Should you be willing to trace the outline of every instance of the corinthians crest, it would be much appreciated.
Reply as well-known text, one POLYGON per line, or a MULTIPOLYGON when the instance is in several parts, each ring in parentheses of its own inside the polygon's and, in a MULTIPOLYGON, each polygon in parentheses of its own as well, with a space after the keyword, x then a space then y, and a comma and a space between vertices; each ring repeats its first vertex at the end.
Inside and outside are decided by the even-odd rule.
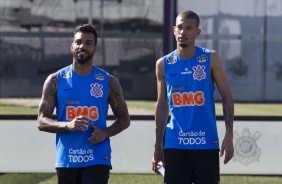
POLYGON ((91 88, 90 92, 91 96, 97 97, 96 98, 104 96, 103 95, 103 91, 102 90, 103 86, 100 84, 96 83, 94 84, 89 85, 91 86, 91 88))
POLYGON ((244 128, 241 134, 241 136, 236 132, 234 132, 234 139, 236 140, 235 144, 234 161, 238 161, 244 164, 245 165, 247 165, 255 161, 259 161, 259 158, 261 154, 261 150, 258 146, 256 142, 261 136, 261 133, 257 131, 252 135, 251 134, 249 129, 248 128, 244 128))
POLYGON ((205 70, 204 72, 205 66, 198 65, 193 67, 194 72, 193 77, 195 80, 199 80, 199 81, 203 79, 205 79, 206 75, 205 70))

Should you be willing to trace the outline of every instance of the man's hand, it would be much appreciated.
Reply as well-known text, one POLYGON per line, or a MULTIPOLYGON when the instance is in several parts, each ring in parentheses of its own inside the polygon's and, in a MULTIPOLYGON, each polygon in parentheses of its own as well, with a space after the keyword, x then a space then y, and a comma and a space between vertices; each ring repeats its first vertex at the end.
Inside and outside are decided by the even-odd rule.
POLYGON ((163 167, 165 167, 165 166, 164 158, 163 149, 159 149, 155 148, 154 156, 152 160, 152 169, 155 173, 160 174, 161 174, 158 170, 158 163, 161 162, 163 163, 163 167))
POLYGON ((78 116, 75 118, 70 122, 66 124, 65 128, 70 131, 73 131, 77 130, 83 132, 88 129, 89 123, 89 118, 86 116, 78 116))
POLYGON ((226 134, 223 140, 220 153, 221 158, 224 154, 225 152, 224 164, 228 163, 232 158, 234 155, 233 137, 233 134, 226 134))
POLYGON ((87 139, 91 142, 91 143, 96 144, 101 142, 105 140, 108 136, 106 132, 100 129, 92 123, 91 124, 92 129, 93 127, 93 132, 91 137, 87 139))

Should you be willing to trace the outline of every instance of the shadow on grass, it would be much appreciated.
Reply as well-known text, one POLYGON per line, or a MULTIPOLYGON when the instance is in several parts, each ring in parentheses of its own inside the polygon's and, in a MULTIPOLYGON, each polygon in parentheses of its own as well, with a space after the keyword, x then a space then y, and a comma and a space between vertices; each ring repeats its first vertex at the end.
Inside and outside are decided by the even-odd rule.
POLYGON ((53 173, 32 173, 34 174, 26 173, 9 173, 5 174, 1 174, 0 177, 0 183, 3 184, 38 184, 41 182, 49 179, 55 175, 57 174, 53 173))

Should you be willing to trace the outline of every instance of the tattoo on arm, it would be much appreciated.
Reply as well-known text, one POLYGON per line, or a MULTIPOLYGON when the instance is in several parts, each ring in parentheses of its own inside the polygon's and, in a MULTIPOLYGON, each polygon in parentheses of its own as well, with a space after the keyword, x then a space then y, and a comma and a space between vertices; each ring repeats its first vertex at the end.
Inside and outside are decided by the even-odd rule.
POLYGON ((59 131, 58 126, 59 125, 55 120, 51 119, 56 104, 56 100, 57 96, 56 97, 57 87, 57 78, 56 74, 51 74, 46 80, 43 87, 42 97, 39 105, 38 116, 38 128, 43 131, 51 132, 55 133, 59 131))
POLYGON ((107 132, 109 136, 113 136, 119 133, 128 127, 130 123, 130 119, 129 117, 127 105, 125 101, 123 96, 122 89, 118 81, 115 77, 111 76, 110 75, 109 82, 109 95, 108 100, 109 98, 109 103, 113 112, 117 119, 109 128, 108 126, 107 132))
POLYGON ((123 103, 124 99, 123 98, 121 87, 116 79, 112 77, 110 77, 109 82, 109 102, 111 106, 113 112, 115 116, 119 117, 124 111, 124 108, 126 108, 123 103), (123 110, 120 110, 121 109, 123 110))
POLYGON ((42 113, 47 117, 51 117, 53 113, 55 107, 56 101, 56 97, 57 83, 57 79, 56 77, 52 77, 49 82, 48 82, 44 85, 43 94, 42 100, 40 108, 42 113))
POLYGON ((224 102, 223 103, 223 111, 225 120, 226 130, 229 133, 233 133, 233 128, 234 112, 234 105, 232 104, 228 104, 224 102))

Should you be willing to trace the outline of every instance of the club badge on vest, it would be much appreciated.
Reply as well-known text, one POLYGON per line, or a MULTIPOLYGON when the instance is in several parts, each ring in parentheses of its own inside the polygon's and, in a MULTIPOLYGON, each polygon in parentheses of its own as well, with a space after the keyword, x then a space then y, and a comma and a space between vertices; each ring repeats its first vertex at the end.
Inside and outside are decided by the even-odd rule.
POLYGON ((97 97, 96 98, 104 96, 103 95, 103 89, 102 91, 103 85, 97 83, 93 84, 93 83, 89 86, 91 86, 91 88, 90 92, 91 96, 97 97))
POLYGON ((171 56, 166 60, 167 64, 175 64, 177 61, 177 57, 175 56, 171 56))
POLYGON ((98 80, 105 80, 106 78, 106 76, 100 73, 96 74, 95 73, 95 78, 98 80))
POLYGON ((197 59, 198 62, 205 62, 209 59, 208 58, 207 56, 202 54, 203 55, 198 56, 197 59))
POLYGON ((61 76, 63 78, 70 78, 72 76, 72 72, 70 71, 66 71, 62 73, 61 76))
POLYGON ((193 77, 195 80, 199 80, 199 81, 206 78, 206 72, 204 71, 205 67, 205 66, 198 65, 193 67, 194 72, 193 77))

